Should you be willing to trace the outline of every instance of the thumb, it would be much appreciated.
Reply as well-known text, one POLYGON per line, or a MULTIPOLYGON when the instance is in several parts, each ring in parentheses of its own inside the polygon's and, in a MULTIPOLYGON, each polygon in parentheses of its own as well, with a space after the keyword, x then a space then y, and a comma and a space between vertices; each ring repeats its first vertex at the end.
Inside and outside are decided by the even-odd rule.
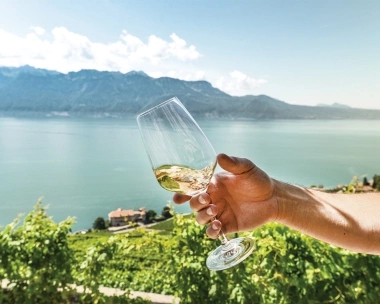
POLYGON ((231 173, 238 175, 246 172, 254 168, 256 166, 248 159, 244 158, 240 158, 226 155, 227 154, 219 154, 217 157, 217 161, 221 168, 231 173))

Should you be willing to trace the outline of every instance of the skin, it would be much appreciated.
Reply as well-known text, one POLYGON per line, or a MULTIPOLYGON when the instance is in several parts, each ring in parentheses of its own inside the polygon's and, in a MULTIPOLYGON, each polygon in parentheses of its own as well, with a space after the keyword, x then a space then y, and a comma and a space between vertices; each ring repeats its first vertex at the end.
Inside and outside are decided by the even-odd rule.
POLYGON ((279 181, 269 177, 265 172, 256 166, 249 159, 228 156, 224 154, 218 154, 217 159, 219 165, 224 171, 214 175, 207 192, 203 192, 192 197, 179 194, 173 195, 173 201, 178 204, 190 201, 190 206, 197 214, 197 222, 201 224, 210 224, 206 231, 207 235, 211 238, 217 238, 222 228, 224 233, 230 233, 254 229, 268 222, 278 222, 327 243, 361 253, 374 254, 380 254, 380 193, 350 194, 333 194, 304 188, 279 181))

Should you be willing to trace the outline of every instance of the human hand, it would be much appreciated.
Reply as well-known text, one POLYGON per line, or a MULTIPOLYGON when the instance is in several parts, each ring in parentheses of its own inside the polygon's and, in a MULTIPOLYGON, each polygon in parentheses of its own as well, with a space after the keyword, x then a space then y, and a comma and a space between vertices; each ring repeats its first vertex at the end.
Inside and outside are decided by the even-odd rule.
POLYGON ((204 224, 211 223, 206 232, 209 237, 213 238, 217 238, 221 229, 226 233, 250 230, 276 219, 278 211, 277 199, 275 193, 275 182, 263 171, 254 165, 250 160, 243 158, 231 157, 220 153, 217 157, 217 161, 220 167, 225 170, 214 175, 208 187, 207 192, 203 192, 192 197, 187 195, 177 194, 173 195, 173 201, 178 204, 190 201, 190 207, 197 212, 197 223, 204 224))

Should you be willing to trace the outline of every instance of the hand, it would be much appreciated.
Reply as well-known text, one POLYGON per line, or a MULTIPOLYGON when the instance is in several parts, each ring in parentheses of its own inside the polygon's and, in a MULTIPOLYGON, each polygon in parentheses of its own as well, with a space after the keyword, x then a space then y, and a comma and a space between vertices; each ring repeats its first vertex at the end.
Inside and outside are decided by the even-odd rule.
POLYGON ((197 212, 197 223, 204 224, 211 223, 206 232, 209 237, 213 238, 217 238, 221 229, 225 233, 229 233, 253 229, 268 222, 276 219, 278 211, 277 199, 275 193, 275 181, 270 178, 266 173, 254 165, 250 160, 243 158, 231 157, 220 153, 217 157, 217 161, 220 167, 226 171, 214 175, 208 187, 207 192, 203 192, 192 197, 179 194, 173 195, 173 202, 180 204, 190 200, 190 207, 197 212))

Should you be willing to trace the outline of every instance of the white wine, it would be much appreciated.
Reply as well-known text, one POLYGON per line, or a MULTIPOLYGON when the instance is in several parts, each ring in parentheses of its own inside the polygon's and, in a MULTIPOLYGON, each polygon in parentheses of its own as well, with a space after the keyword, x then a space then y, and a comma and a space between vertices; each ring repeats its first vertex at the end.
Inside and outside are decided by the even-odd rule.
POLYGON ((179 165, 164 165, 159 167, 154 170, 155 175, 158 182, 163 188, 169 191, 175 192, 188 195, 193 195, 197 193, 206 189, 210 181, 214 171, 216 163, 213 164, 205 167, 205 168, 198 170, 191 168, 187 166, 179 165))

